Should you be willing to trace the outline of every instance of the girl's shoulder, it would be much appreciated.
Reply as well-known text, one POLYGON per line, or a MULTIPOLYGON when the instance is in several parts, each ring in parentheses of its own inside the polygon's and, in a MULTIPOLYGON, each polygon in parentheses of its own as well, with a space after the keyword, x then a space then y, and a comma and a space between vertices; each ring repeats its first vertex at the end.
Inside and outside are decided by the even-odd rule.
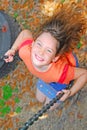
POLYGON ((75 53, 71 52, 70 53, 66 53, 65 56, 69 64, 70 65, 74 67, 78 67, 79 66, 78 59, 75 53))
POLYGON ((28 39, 30 38, 23 40, 23 41, 19 47, 19 50, 23 47, 27 45, 31 45, 33 41, 33 39, 28 39))
POLYGON ((56 62, 60 63, 58 62, 63 63, 64 63, 74 67, 78 67, 79 66, 78 59, 75 53, 71 52, 67 53, 66 53, 60 56, 59 60, 56 62))

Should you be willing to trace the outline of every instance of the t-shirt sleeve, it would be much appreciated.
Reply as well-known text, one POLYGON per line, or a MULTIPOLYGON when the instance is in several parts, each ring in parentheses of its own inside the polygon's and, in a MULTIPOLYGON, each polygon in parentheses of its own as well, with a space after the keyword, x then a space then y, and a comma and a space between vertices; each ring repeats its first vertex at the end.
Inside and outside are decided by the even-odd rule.
POLYGON ((74 67, 70 66, 71 65, 66 64, 61 75, 59 80, 57 81, 64 84, 69 84, 72 79, 73 81, 74 77, 74 67))
POLYGON ((32 43, 33 41, 33 39, 27 39, 25 40, 21 43, 21 44, 18 49, 19 50, 23 47, 32 43))
POLYGON ((74 79, 75 69, 74 68, 76 67, 69 66, 68 71, 67 69, 67 74, 65 79, 64 82, 65 84, 67 82, 69 85, 70 81, 72 81, 74 79))

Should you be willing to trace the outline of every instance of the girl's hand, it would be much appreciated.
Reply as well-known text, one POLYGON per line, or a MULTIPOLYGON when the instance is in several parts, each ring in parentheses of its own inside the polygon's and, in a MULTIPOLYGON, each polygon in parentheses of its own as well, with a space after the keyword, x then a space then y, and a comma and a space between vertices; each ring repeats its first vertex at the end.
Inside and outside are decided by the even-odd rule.
POLYGON ((8 58, 4 58, 4 60, 6 63, 11 62, 13 61, 15 53, 15 50, 13 49, 9 49, 5 54, 5 56, 8 56, 8 58))
POLYGON ((61 91, 56 94, 58 95, 60 93, 64 92, 64 94, 60 99, 60 101, 65 101, 70 95, 71 91, 69 90, 64 89, 64 90, 61 91))

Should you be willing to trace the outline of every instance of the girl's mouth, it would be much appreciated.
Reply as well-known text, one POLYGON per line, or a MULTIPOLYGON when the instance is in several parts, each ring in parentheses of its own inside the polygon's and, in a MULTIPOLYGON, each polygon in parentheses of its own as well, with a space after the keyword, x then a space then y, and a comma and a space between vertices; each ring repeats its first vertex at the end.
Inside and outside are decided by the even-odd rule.
POLYGON ((36 54, 35 53, 35 58, 39 61, 44 61, 44 59, 36 54))

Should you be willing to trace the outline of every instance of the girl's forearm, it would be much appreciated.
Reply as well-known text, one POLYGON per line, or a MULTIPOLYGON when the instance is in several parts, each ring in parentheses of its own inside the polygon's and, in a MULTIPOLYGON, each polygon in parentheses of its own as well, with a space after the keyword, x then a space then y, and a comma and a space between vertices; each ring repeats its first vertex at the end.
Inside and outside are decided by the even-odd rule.
POLYGON ((71 93, 70 93, 69 97, 74 95, 80 90, 84 87, 87 82, 87 73, 86 73, 82 75, 75 81, 75 82, 71 89, 70 88, 71 93))
POLYGON ((19 47, 23 41, 24 40, 28 38, 33 38, 31 32, 28 30, 23 30, 18 36, 13 45, 11 48, 12 49, 15 51, 17 51, 19 47))

